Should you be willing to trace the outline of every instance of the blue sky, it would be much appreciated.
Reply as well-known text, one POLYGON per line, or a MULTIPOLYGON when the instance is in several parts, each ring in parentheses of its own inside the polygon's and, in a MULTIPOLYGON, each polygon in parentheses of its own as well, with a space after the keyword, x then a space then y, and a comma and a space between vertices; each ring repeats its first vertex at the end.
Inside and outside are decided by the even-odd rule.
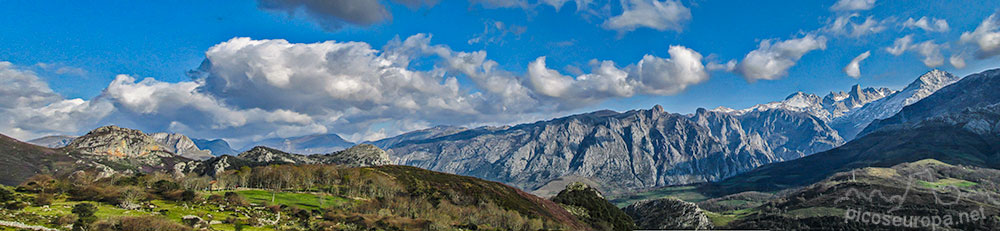
MULTIPOLYGON (((354 140, 371 139, 438 124, 471 126, 515 123, 601 109, 626 110, 662 105, 669 111, 688 114, 698 108, 730 107, 741 108, 781 99, 796 91, 819 93, 847 90, 854 84, 900 88, 933 67, 960 75, 998 67, 997 49, 985 35, 998 32, 994 24, 977 31, 1000 7, 1000 1, 892 1, 844 0, 845 7, 835 7, 837 1, 721 1, 683 0, 565 1, 558 10, 551 1, 355 1, 376 6, 372 12, 340 13, 341 3, 299 5, 302 1, 263 0, 259 1, 170 1, 166 2, 78 1, 3 1, 0 17, 0 61, 10 62, 10 73, 27 73, 50 87, 29 93, 1 92, 11 97, 39 94, 52 99, 10 107, 2 113, 35 110, 79 97, 86 105, 54 112, 67 114, 55 122, 59 127, 31 124, 49 120, 53 113, 24 116, 5 116, 6 125, 0 125, 0 132, 20 138, 32 138, 40 135, 81 133, 100 125, 117 124, 152 131, 182 132, 197 137, 220 137, 242 143, 269 137, 334 132, 354 140), (409 57, 403 68, 423 73, 447 90, 447 79, 455 78, 459 94, 405 93, 438 89, 399 85, 379 85, 379 97, 358 99, 327 92, 306 93, 296 98, 267 100, 211 83, 215 80, 234 82, 233 71, 245 60, 213 60, 211 67, 201 66, 211 48, 240 36, 254 41, 286 39, 290 47, 296 44, 362 42, 381 55, 392 41, 404 41, 415 35, 430 37, 427 45, 448 50, 452 54, 484 52, 509 83, 506 89, 519 88, 532 100, 518 101, 514 95, 487 91, 485 85, 457 69, 445 67, 451 58, 422 54, 409 57), (612 61, 614 69, 640 83, 617 90, 603 90, 550 75, 531 75, 529 66, 544 56, 544 66, 562 76, 579 80, 581 74, 594 74, 600 61, 612 61), (772 49, 779 54, 801 53, 790 60, 789 68, 766 69, 784 74, 749 77, 754 64, 744 59, 756 50, 764 51, 760 43, 802 42, 802 38, 812 38, 813 47, 789 46, 788 50, 772 49), (647 55, 670 61, 681 61, 670 50, 674 45, 681 54, 697 53, 705 70, 686 77, 690 72, 663 70, 663 82, 650 81, 636 65, 647 55), (400 105, 384 103, 386 97, 412 97, 417 106, 463 96, 442 109, 410 110, 385 109, 400 105), (613 19, 649 8, 655 3, 670 9, 634 17, 624 26, 612 26, 613 19), (194 98, 170 97, 155 92, 145 101, 130 101, 130 92, 161 90, 194 98), (843 69, 851 60, 869 50, 870 56, 860 62, 860 77, 850 77, 843 69), (907 35, 913 41, 896 55, 886 49, 907 35), (297 100, 317 100, 320 109, 286 105, 297 100), (924 51, 940 54, 941 62, 926 65, 924 51), (736 62, 736 68, 709 68, 709 63, 722 64, 736 62), (833 28, 838 17, 850 22, 842 29, 833 28), (159 107, 179 100, 192 106, 159 107), (194 117, 212 118, 216 122, 200 124, 194 117), (864 26, 866 33, 852 31, 851 24, 864 26), (963 66, 950 63, 952 56, 967 63, 963 66), (924 16, 927 30, 916 24, 924 16), (192 111, 184 115, 160 110, 192 111), (405 119, 391 113, 414 114, 405 119), (550 87, 564 83, 570 90, 550 87), (532 77, 556 82, 532 82, 532 77), (217 108, 205 108, 204 103, 217 104, 217 108), (89 119, 92 123, 66 122, 89 119), (222 66, 223 61, 231 61, 233 66, 222 66), (941 29, 938 19, 948 24, 941 29), (930 40, 929 46, 916 45, 930 40)), ((262 88, 261 94, 289 95, 271 88, 262 88)), ((323 82, 343 75, 319 75, 323 82)))

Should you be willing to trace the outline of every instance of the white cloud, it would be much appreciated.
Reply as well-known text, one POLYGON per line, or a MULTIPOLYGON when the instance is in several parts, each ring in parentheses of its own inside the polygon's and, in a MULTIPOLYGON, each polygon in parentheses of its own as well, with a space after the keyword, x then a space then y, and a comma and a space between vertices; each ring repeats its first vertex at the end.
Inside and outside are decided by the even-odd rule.
POLYGON ((914 44, 913 35, 908 35, 903 37, 902 37, 895 40, 892 46, 884 48, 887 52, 895 56, 901 55, 907 51, 913 51, 922 57, 922 61, 924 65, 931 68, 940 66, 944 64, 944 57, 941 50, 948 48, 948 44, 938 44, 930 40, 914 44))
POLYGON ((843 70, 847 75, 851 77, 856 78, 860 77, 861 73, 860 72, 860 62, 866 59, 870 56, 871 52, 870 51, 866 51, 852 59, 847 66, 845 66, 843 70))
POLYGON ((828 21, 826 26, 821 30, 829 32, 835 35, 844 35, 856 38, 871 34, 877 34, 887 29, 887 26, 895 20, 891 18, 882 20, 878 20, 871 16, 869 16, 859 23, 854 22, 854 18, 859 17, 859 13, 852 13, 835 17, 832 21, 828 21))
POLYGON ((721 70, 724 71, 731 72, 735 70, 737 65, 737 61, 735 60, 731 60, 725 63, 710 62, 706 64, 706 68, 711 71, 721 70))
POLYGON ((825 36, 816 36, 808 33, 805 37, 775 42, 771 40, 765 40, 761 42, 756 50, 749 52, 737 66, 736 71, 745 77, 748 81, 752 82, 760 79, 771 80, 778 79, 786 75, 788 70, 805 54, 814 50, 826 50, 826 40, 825 36))
POLYGON ((902 26, 909 29, 919 28, 929 32, 946 32, 950 29, 948 24, 946 20, 944 19, 922 17, 914 21, 912 17, 903 22, 902 26))
POLYGON ((688 48, 680 46, 671 46, 668 52, 670 58, 661 58, 650 55, 644 56, 642 60, 623 69, 617 68, 612 61, 596 62, 592 73, 580 75, 576 77, 564 76, 557 71, 546 67, 545 57, 540 57, 530 64, 528 70, 528 76, 530 85, 535 92, 549 97, 560 98, 568 102, 592 102, 614 97, 630 97, 636 94, 669 95, 678 93, 690 86, 706 81, 709 77, 707 70, 702 63, 700 54, 688 48))
POLYGON ((630 0, 621 2, 623 10, 622 14, 610 18, 604 22, 603 27, 607 29, 619 31, 621 33, 632 31, 640 27, 646 27, 662 31, 670 30, 681 31, 684 23, 691 19, 691 13, 689 9, 683 5, 680 1, 672 0, 658 1, 660 0, 630 0))
POLYGON ((852 30, 850 36, 855 37, 860 37, 864 35, 871 34, 875 34, 884 31, 889 20, 883 21, 876 20, 870 16, 865 19, 865 21, 860 24, 852 24, 852 30))
POLYGON ((911 35, 907 35, 905 36, 895 40, 892 46, 888 47, 885 48, 886 51, 891 54, 895 56, 898 56, 902 54, 907 50, 910 49, 911 44, 913 41, 913 36, 911 35))
POLYGON ((35 73, 25 68, 20 68, 8 62, 0 62, 0 97, 5 98, 0 103, 0 133, 22 140, 34 138, 45 135, 63 134, 92 126, 95 122, 112 111, 112 106, 104 102, 87 101, 80 99, 65 99, 51 90, 48 85, 35 73))
POLYGON ((700 83, 707 80, 709 76, 701 60, 702 55, 691 49, 681 46, 671 46, 668 51, 670 58, 660 58, 649 55, 644 56, 643 58, 630 73, 637 80, 642 83, 643 92, 651 94, 666 95, 679 93, 692 85, 700 83))
POLYGON ((873 8, 876 0, 838 0, 834 5, 830 7, 830 10, 835 11, 857 11, 868 10, 873 8))
POLYGON ((709 79, 701 55, 685 47, 671 45, 667 59, 648 55, 635 64, 620 68, 610 61, 593 62, 591 72, 569 77, 547 68, 543 56, 528 66, 528 73, 522 76, 499 68, 500 64, 486 58, 486 51, 463 52, 430 43, 430 35, 419 34, 403 39, 393 39, 380 50, 360 42, 291 43, 284 40, 256 40, 248 38, 234 38, 210 48, 201 67, 191 73, 194 80, 173 83, 119 74, 100 95, 91 100, 65 99, 54 92, 32 72, 14 68, 8 63, 0 63, 0 95, 12 100, 0 101, 0 132, 20 138, 30 138, 43 134, 78 134, 100 125, 111 124, 151 131, 179 132, 193 137, 224 138, 238 146, 260 139, 323 133, 336 133, 353 140, 383 137, 433 125, 486 125, 507 124, 550 117, 554 114, 618 97, 628 97, 637 94, 674 94, 709 79), (434 62, 433 67, 410 68, 415 60, 434 62), (473 84, 459 85, 458 77, 467 78, 473 84))
POLYGON ((949 59, 949 63, 954 67, 960 69, 964 68, 966 65, 965 59, 962 57, 958 55, 952 55, 949 59))
POLYGON ((914 45, 913 49, 917 51, 917 53, 923 56, 922 62, 928 67, 934 68, 940 66, 944 64, 944 58, 941 52, 942 47, 947 46, 943 44, 937 44, 930 40, 924 42, 914 45))
POLYGON ((1000 54, 1000 13, 994 13, 979 24, 974 31, 968 32, 963 32, 960 38, 960 42, 964 44, 972 44, 977 45, 976 58, 983 59, 992 57, 1000 54))

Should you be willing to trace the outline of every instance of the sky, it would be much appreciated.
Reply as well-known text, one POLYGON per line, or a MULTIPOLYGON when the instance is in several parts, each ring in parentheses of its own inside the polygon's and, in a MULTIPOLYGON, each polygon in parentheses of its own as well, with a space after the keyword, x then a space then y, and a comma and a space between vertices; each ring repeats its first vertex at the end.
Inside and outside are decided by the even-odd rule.
POLYGON ((81 135, 96 127, 111 124, 155 132, 178 132, 194 138, 223 138, 238 146, 267 138, 334 133, 353 141, 373 140, 438 125, 475 126, 516 124, 605 109, 624 111, 661 105, 668 111, 685 114, 700 108, 743 108, 780 99, 798 91, 823 95, 831 91, 845 91, 856 85, 899 89, 934 67, 961 76, 1000 66, 1000 1, 905 1, 863 0, 818 1, 594 0, 357 0, 351 1, 291 0, 130 2, 116 1, 0 1, 0 97, 0 133, 24 140, 49 135, 81 135))

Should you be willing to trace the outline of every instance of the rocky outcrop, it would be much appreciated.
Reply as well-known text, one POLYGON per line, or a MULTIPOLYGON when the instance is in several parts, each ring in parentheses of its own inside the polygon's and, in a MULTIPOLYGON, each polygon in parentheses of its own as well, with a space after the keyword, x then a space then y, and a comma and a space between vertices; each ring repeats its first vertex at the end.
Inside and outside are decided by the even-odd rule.
POLYGON ((163 147, 157 140, 141 131, 113 126, 105 126, 93 130, 85 135, 73 140, 66 148, 78 151, 85 154, 97 155, 115 159, 152 156, 163 157, 173 156, 173 154, 163 147))
POLYGON ((391 164, 388 154, 383 150, 371 144, 360 144, 345 150, 321 156, 323 162, 343 165, 367 167, 368 166, 378 166, 391 164))
POLYGON ((204 160, 213 157, 211 151, 199 149, 197 145, 190 139, 186 136, 178 134, 166 133, 156 133, 149 135, 161 145, 165 150, 184 157, 197 160, 204 160))
POLYGON ((87 166, 100 170, 102 175, 107 175, 117 172, 152 172, 157 171, 179 173, 188 172, 199 164, 191 159, 173 153, 155 138, 141 131, 113 126, 104 126, 91 131, 87 134, 75 139, 62 150, 79 159, 76 164, 80 166, 87 166))
POLYGON ((641 229, 701 230, 712 229, 713 225, 704 212, 696 204, 673 198, 661 198, 663 199, 646 200, 637 202, 622 209, 625 213, 632 217, 637 227, 641 229))
POLYGON ((26 142, 29 143, 40 146, 44 147, 53 148, 59 148, 64 147, 70 143, 77 137, 75 136, 68 136, 57 135, 53 136, 47 136, 33 139, 26 142))

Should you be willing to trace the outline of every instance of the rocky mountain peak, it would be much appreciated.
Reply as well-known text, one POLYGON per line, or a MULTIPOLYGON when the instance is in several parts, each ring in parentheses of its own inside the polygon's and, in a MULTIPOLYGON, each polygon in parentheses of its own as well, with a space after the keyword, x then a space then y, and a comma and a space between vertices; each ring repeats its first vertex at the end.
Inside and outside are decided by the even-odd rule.
POLYGON ((74 139, 65 147, 89 154, 104 155, 117 158, 130 157, 138 157, 151 155, 164 157, 176 155, 190 159, 206 159, 211 158, 210 152, 198 148, 188 137, 178 134, 160 133, 148 134, 138 130, 109 125, 95 129, 83 136, 74 139))
POLYGON ((98 128, 72 141, 67 147, 88 154, 109 156, 114 158, 137 157, 142 157, 151 155, 160 156, 169 156, 173 154, 167 151, 152 137, 138 130, 123 128, 112 125, 98 128))
POLYGON ((240 158, 256 162, 267 163, 293 163, 310 164, 314 162, 303 156, 288 153, 274 149, 262 146, 255 146, 249 150, 238 155, 240 158))
POLYGON ((960 79, 960 78, 951 74, 947 72, 936 69, 927 72, 919 77, 918 80, 910 85, 916 84, 935 85, 949 84, 960 79))
POLYGON ((174 133, 155 133, 150 135, 155 140, 160 143, 163 148, 168 151, 188 158, 201 160, 213 157, 211 151, 199 149, 195 142, 186 136, 174 133))
POLYGON ((656 112, 657 113, 661 113, 665 112, 664 108, 661 105, 657 104, 652 107, 652 111, 656 112))
POLYGON ((344 150, 328 154, 334 163, 355 166, 379 166, 392 164, 388 154, 383 150, 371 144, 360 144, 344 150))
POLYGON ((572 183, 567 185, 565 191, 567 192, 580 191, 593 194, 600 198, 604 198, 603 194, 595 188, 590 186, 590 185, 580 182, 574 182, 572 183))

